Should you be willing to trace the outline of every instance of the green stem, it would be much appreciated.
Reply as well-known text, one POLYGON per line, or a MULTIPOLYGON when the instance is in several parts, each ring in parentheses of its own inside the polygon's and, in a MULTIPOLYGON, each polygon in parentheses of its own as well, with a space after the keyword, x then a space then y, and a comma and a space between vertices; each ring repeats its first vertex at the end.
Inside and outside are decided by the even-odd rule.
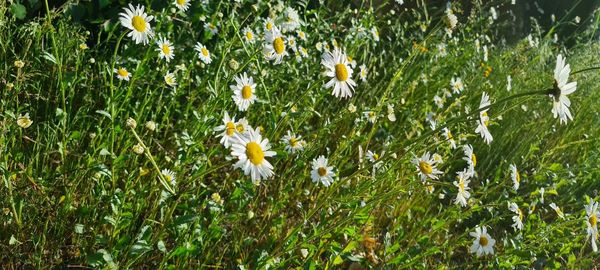
POLYGON ((571 75, 573 75, 579 73, 593 70, 597 70, 600 69, 600 66, 596 66, 598 67, 594 67, 586 68, 572 72, 571 75))
POLYGON ((148 147, 146 147, 146 146, 138 135, 134 128, 132 126, 131 130, 139 144, 143 147, 146 155, 148 157, 152 164, 155 170, 157 171, 159 180, 166 190, 172 194, 175 195, 176 193, 171 186, 164 178, 162 174, 160 169, 154 159, 148 147))

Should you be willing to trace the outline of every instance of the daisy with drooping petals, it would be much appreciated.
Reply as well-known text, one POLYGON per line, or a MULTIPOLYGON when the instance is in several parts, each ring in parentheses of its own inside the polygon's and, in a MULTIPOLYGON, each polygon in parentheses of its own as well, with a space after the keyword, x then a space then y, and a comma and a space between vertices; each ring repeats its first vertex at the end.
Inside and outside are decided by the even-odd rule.
POLYGON ((250 175, 253 183, 258 184, 260 180, 269 178, 274 174, 272 165, 266 159, 266 157, 272 157, 276 155, 276 152, 270 150, 269 139, 263 139, 257 127, 255 130, 249 129, 245 135, 236 133, 233 141, 231 147, 232 150, 231 155, 238 158, 238 160, 233 167, 243 169, 245 175, 250 175))
POLYGON ((246 111, 250 105, 254 103, 257 98, 254 93, 256 85, 253 81, 253 77, 248 77, 246 73, 234 77, 237 85, 230 85, 230 88, 234 93, 232 97, 237 106, 240 111, 246 111))
POLYGON ((124 8, 124 12, 119 14, 120 18, 119 18, 121 25, 131 30, 127 36, 132 38, 136 44, 142 43, 144 45, 148 44, 149 39, 153 37, 154 34, 152 30, 149 22, 153 20, 154 16, 148 16, 144 11, 144 6, 139 5, 136 7, 129 3, 129 7, 124 8))
POLYGON ((245 27, 242 32, 243 37, 246 42, 250 43, 254 43, 255 39, 255 35, 253 30, 248 27, 245 27))
POLYGON ((223 119, 223 125, 217 126, 214 130, 218 132, 223 131, 217 136, 221 137, 220 143, 224 145, 228 149, 231 145, 231 141, 234 137, 234 133, 235 134, 237 130, 236 126, 235 117, 230 117, 228 113, 229 112, 225 112, 223 119))
POLYGON ((474 168, 477 164, 477 159, 472 146, 470 144, 468 145, 464 145, 463 147, 464 155, 463 160, 467 161, 468 167, 467 172, 472 176, 474 176, 475 172, 474 168))
POLYGON ((203 45, 199 42, 197 42, 196 46, 195 44, 195 49, 198 53, 200 60, 206 64, 210 64, 212 61, 210 53, 208 49, 203 45))
POLYGON ((332 78, 323 86, 327 88, 333 87, 332 95, 339 98, 352 97, 352 92, 357 83, 352 80, 353 69, 349 66, 347 58, 344 52, 340 49, 336 47, 333 51, 326 51, 323 55, 321 62, 327 70, 325 75, 332 78))
POLYGON ((442 131, 443 131, 443 134, 447 141, 449 141, 452 150, 456 148, 456 143, 451 132, 448 128, 445 127, 442 131))
POLYGON ((520 183, 521 179, 519 171, 517 169, 516 165, 512 164, 510 165, 511 177, 513 183, 513 187, 515 191, 518 190, 520 183))
POLYGON ((592 248, 595 253, 598 249, 597 246, 596 241, 599 237, 597 225, 598 220, 600 217, 600 213, 598 210, 598 202, 596 202, 591 198, 589 204, 585 206, 587 221, 586 219, 587 230, 586 230, 588 235, 591 239, 592 248))
POLYGON ((470 232, 469 235, 475 238, 471 247, 470 250, 471 253, 476 253, 477 257, 480 257, 481 255, 492 254, 494 253, 493 247, 496 241, 488 234, 485 226, 481 227, 477 226, 474 232, 470 232))
MULTIPOLYGON (((478 125, 475 131, 477 133, 479 133, 484 140, 488 146, 493 140, 493 138, 487 127, 488 127, 489 123, 489 117, 487 113, 488 109, 484 109, 486 110, 480 111, 480 118, 478 121, 478 125)), ((489 97, 486 92, 482 92, 482 98, 480 104, 479 109, 481 109, 490 105, 489 97)))
POLYGON ((417 172, 423 182, 428 178, 434 179, 438 179, 438 175, 442 175, 442 172, 436 168, 437 162, 434 160, 429 152, 423 153, 423 156, 418 158, 416 157, 411 161, 417 168, 417 172))
POLYGON ((566 60, 560 53, 557 57, 557 61, 556 66, 554 72, 554 81, 555 79, 554 87, 550 94, 554 99, 553 102, 553 107, 552 111, 554 118, 560 118, 560 124, 566 123, 570 120, 574 120, 569 109, 571 102, 567 96, 575 91, 577 87, 577 82, 572 82, 568 83, 568 78, 571 71, 569 64, 566 64, 566 60))
POLYGON ((453 77, 451 80, 451 81, 450 85, 453 90, 453 93, 458 94, 464 90, 464 85, 460 77, 453 77))
POLYGON ((164 76, 164 80, 167 85, 171 87, 173 87, 177 86, 177 84, 175 76, 173 73, 167 72, 168 73, 164 76))
POLYGON ((158 40, 156 44, 159 47, 156 49, 159 53, 159 57, 160 59, 164 59, 168 62, 174 58, 174 53, 173 51, 174 49, 170 41, 165 38, 162 38, 158 40))
POLYGON ((282 137, 281 142, 281 143, 285 145, 285 150, 290 153, 296 153, 294 152, 299 151, 303 150, 306 143, 305 141, 301 139, 301 136, 296 136, 295 134, 288 130, 286 135, 282 137))
POLYGON ((125 68, 121 67, 118 69, 114 69, 113 71, 117 74, 117 78, 120 80, 122 80, 129 81, 129 80, 131 77, 131 73, 128 72, 125 68))
POLYGON ((311 177, 313 183, 321 183, 326 187, 330 186, 333 182, 334 175, 332 166, 328 166, 328 159, 321 155, 316 159, 313 160, 312 165, 311 177))
POLYGON ((565 216, 561 209, 554 203, 550 203, 550 205, 549 205, 556 213, 560 218, 564 219, 565 217, 565 216))
POLYGON ((523 213, 519 208, 517 204, 513 202, 509 202, 509 210, 516 214, 516 215, 512 217, 513 222, 514 222, 511 226, 516 230, 522 230, 523 228, 523 213))
POLYGON ((366 82, 367 78, 368 71, 366 66, 363 64, 358 68, 360 68, 359 77, 362 80, 360 81, 366 82))
POLYGON ((175 0, 174 3, 177 8, 181 11, 183 12, 187 11, 190 6, 190 1, 192 0, 175 0))
POLYGON ((284 32, 289 31, 293 31, 301 25, 301 23, 300 18, 298 13, 295 9, 291 7, 287 7, 284 13, 284 18, 285 18, 282 24, 282 29, 284 32))
POLYGON ((277 27, 273 25, 271 30, 266 32, 265 37, 265 43, 263 49, 263 53, 266 59, 270 61, 274 60, 274 64, 280 64, 285 56, 289 55, 286 49, 286 44, 282 35, 280 31, 277 27))
POLYGON ((470 180, 468 180, 471 175, 465 170, 462 171, 458 172, 457 173, 457 177, 456 177, 458 181, 454 181, 453 183, 458 189, 457 195, 455 200, 455 204, 459 204, 463 207, 467 207, 467 202, 470 197, 470 193, 468 190, 471 188, 467 186, 470 182, 470 180))
POLYGON ((25 113, 24 115, 22 114, 17 118, 17 122, 16 120, 18 126, 25 129, 31 126, 33 122, 30 118, 29 113, 25 113))

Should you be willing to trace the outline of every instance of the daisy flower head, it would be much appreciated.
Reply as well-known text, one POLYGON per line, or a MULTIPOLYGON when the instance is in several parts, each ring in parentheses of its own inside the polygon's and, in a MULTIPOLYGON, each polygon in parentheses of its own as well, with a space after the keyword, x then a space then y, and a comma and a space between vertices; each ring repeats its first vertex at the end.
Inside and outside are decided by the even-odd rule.
POLYGON ((131 30, 127 36, 132 38, 136 44, 142 43, 144 45, 148 44, 149 41, 154 35, 149 22, 153 20, 154 16, 148 16, 144 11, 144 6, 139 5, 135 7, 130 3, 128 7, 124 8, 124 12, 119 14, 120 18, 119 19, 122 26, 127 28, 131 30))
POLYGON ((455 204, 459 204, 463 207, 467 207, 467 202, 470 197, 470 192, 467 190, 470 190, 470 187, 468 187, 470 180, 468 180, 471 176, 466 170, 462 170, 464 171, 457 172, 457 181, 452 182, 458 189, 457 195, 455 199, 455 204))
POLYGON ((570 99, 566 96, 576 91, 577 86, 577 82, 568 82, 568 78, 571 72, 570 65, 566 63, 566 60, 560 53, 557 57, 557 61, 556 66, 554 72, 554 87, 550 94, 553 98, 553 107, 552 111, 554 118, 560 118, 560 124, 566 123, 570 120, 574 120, 569 109, 571 104, 570 99))
POLYGON ((208 22, 204 24, 204 29, 208 31, 213 35, 218 33, 218 29, 216 25, 212 23, 208 22))
POLYGON ((237 106, 240 111, 246 111, 250 105, 254 103, 256 99, 255 91, 256 85, 253 81, 253 77, 248 77, 245 71, 243 74, 238 76, 234 77, 236 84, 234 85, 230 85, 230 88, 234 93, 232 97, 237 106))
POLYGON ((418 174, 423 182, 428 178, 434 179, 438 179, 438 175, 441 175, 442 173, 436 166, 437 162, 433 159, 431 154, 429 152, 425 152, 422 157, 415 157, 411 162, 416 166, 418 174))
POLYGON ((256 40, 255 38, 255 34, 253 30, 249 27, 245 27, 242 32, 243 37, 246 42, 252 44, 256 40))
POLYGON ((360 68, 359 77, 362 80, 360 81, 366 82, 367 78, 368 71, 367 67, 363 64, 358 68, 360 68))
POLYGON ((334 48, 333 52, 327 51, 323 54, 321 63, 326 69, 325 75, 332 78, 323 86, 326 88, 333 88, 332 95, 339 98, 343 98, 352 97, 352 92, 357 83, 352 78, 352 69, 349 65, 346 54, 340 48, 334 48))
POLYGON ((281 142, 281 143, 285 145, 285 150, 290 153, 295 153, 295 152, 303 150, 306 144, 306 142, 300 138, 302 137, 300 136, 296 136, 295 134, 288 130, 286 135, 282 137, 281 142))
POLYGON ((266 18, 265 20, 264 18, 263 26, 265 33, 271 31, 272 31, 275 26, 274 22, 272 18, 266 18))
MULTIPOLYGON (((488 146, 493 140, 493 138, 491 134, 488 129, 489 121, 489 117, 487 113, 488 109, 486 109, 480 112, 480 118, 478 121, 478 125, 475 131, 477 133, 479 133, 484 140, 488 146)), ((490 105, 489 96, 486 92, 482 92, 482 98, 480 104, 479 109, 481 109, 490 105)))
POLYGON ((448 128, 445 127, 442 131, 443 131, 443 134, 447 141, 449 141, 452 150, 456 148, 456 143, 451 132, 448 128))
POLYGON ((234 168, 239 168, 243 170, 245 175, 251 176, 253 183, 258 184, 260 180, 269 178, 274 174, 273 167, 266 157, 272 157, 276 155, 276 152, 270 150, 270 145, 268 139, 263 139, 258 128, 254 129, 255 130, 250 129, 243 135, 236 132, 235 137, 232 141, 231 149, 232 149, 231 155, 238 158, 238 161, 234 164, 234 168))
POLYGON ((494 253, 493 247, 496 241, 487 233, 487 227, 481 227, 477 226, 475 229, 475 232, 470 232, 469 235, 475 238, 471 247, 470 250, 471 253, 476 253, 477 257, 480 257, 481 255, 492 254, 494 253))
POLYGON ((464 90, 464 85, 461 78, 459 77, 452 77, 450 84, 451 87, 453 91, 453 93, 458 94, 464 90))
POLYGON ((159 57, 160 59, 164 59, 168 62, 174 58, 174 48, 170 41, 167 39, 163 37, 156 42, 157 47, 159 47, 155 50, 159 52, 159 57))
POLYGON ((307 35, 304 31, 300 30, 297 30, 296 32, 299 39, 303 41, 306 41, 307 39, 307 35))
POLYGON ((451 9, 447 9, 444 17, 444 21, 446 25, 446 26, 449 30, 453 30, 456 26, 458 24, 458 20, 456 15, 453 13, 451 9))
POLYGON ((196 46, 195 44, 195 49, 198 53, 200 60, 206 64, 210 64, 212 61, 210 53, 208 49, 203 45, 199 42, 197 42, 196 46))
POLYGON ((300 18, 298 13, 295 9, 291 7, 287 7, 285 11, 284 12, 284 21, 281 26, 283 31, 293 31, 298 28, 301 24, 300 18))
POLYGON ((377 28, 378 27, 373 26, 370 30, 371 36, 372 34, 373 39, 375 42, 379 42, 380 41, 380 37, 379 32, 377 28))
POLYGON ((597 246, 596 241, 599 237, 598 232, 597 223, 600 216, 600 212, 598 210, 598 202, 596 202, 591 198, 589 204, 585 206, 586 216, 587 234, 591 237, 592 248, 595 253, 598 249, 597 246))
POLYGON ((26 114, 20 114, 16 121, 18 126, 24 129, 25 129, 31 126, 33 122, 30 118, 29 113, 24 113, 26 114))
POLYGON ((183 12, 187 11, 190 6, 190 1, 192 0, 175 0, 174 3, 177 8, 181 11, 183 12))
POLYGON ((286 49, 286 43, 280 31, 277 27, 273 25, 270 31, 266 31, 265 38, 265 43, 263 47, 263 53, 266 59, 270 61, 274 60, 274 64, 280 64, 285 56, 289 55, 286 49))
POLYGON ((373 167, 375 168, 379 168, 382 164, 381 158, 382 158, 385 152, 384 150, 381 154, 381 155, 377 153, 370 150, 368 150, 366 156, 368 160, 372 163, 374 163, 373 167))
POLYGON ((519 208, 517 204, 513 202, 509 202, 508 207, 511 212, 515 213, 515 216, 512 217, 513 222, 514 222, 511 226, 516 230, 522 230, 523 228, 523 213, 519 208))
POLYGON ((126 68, 121 67, 117 69, 112 70, 116 73, 118 79, 121 80, 129 81, 129 80, 131 77, 131 73, 128 72, 126 68))
POLYGON ((174 172, 168 169, 163 169, 162 171, 161 169, 161 174, 164 179, 173 186, 177 185, 176 184, 176 176, 174 172))
POLYGON ((518 190, 520 184, 521 178, 520 174, 516 166, 517 165, 512 164, 508 167, 510 167, 511 174, 511 178, 513 183, 513 188, 515 191, 518 190))
POLYGON ((217 136, 221 138, 220 143, 224 145, 228 149, 231 145, 231 141, 234 137, 234 133, 235 134, 237 130, 236 126, 235 117, 230 117, 227 111, 224 114, 223 121, 223 125, 217 126, 214 130, 217 132, 222 132, 217 136))
POLYGON ((373 123, 375 123, 377 119, 377 113, 374 111, 368 110, 370 111, 367 111, 363 112, 364 117, 366 118, 368 122, 373 123))
POLYGON ((171 87, 173 87, 177 86, 177 84, 175 76, 173 73, 167 72, 168 73, 164 76, 164 80, 167 85, 171 87))
POLYGON ((561 209, 554 203, 550 203, 550 205, 549 205, 556 213, 560 218, 564 219, 565 217, 565 216, 561 209))
POLYGON ((473 147, 469 144, 463 146, 463 150, 464 154, 463 160, 467 161, 468 167, 467 171, 472 177, 475 173, 474 167, 475 168, 477 164, 477 158, 474 152, 473 147))
POLYGON ((312 161, 312 166, 311 177, 313 183, 320 183, 327 187, 333 183, 334 179, 333 180, 334 175, 332 166, 328 166, 328 159, 322 155, 312 161))

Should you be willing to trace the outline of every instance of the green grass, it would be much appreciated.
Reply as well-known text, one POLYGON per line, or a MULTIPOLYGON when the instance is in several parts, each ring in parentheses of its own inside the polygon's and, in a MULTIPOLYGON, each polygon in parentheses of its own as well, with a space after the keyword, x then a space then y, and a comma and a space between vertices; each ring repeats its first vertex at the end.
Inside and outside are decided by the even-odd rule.
POLYGON ((7 269, 64 267, 182 269, 215 268, 275 269, 400 268, 592 268, 600 258, 592 249, 586 231, 584 204, 598 197, 600 162, 600 70, 594 69, 569 76, 578 83, 577 91, 570 95, 574 120, 562 125, 552 115, 552 98, 541 94, 508 98, 519 94, 553 87, 553 72, 557 53, 565 55, 573 71, 599 66, 598 12, 574 35, 553 41, 553 33, 571 20, 564 11, 554 28, 532 32, 540 44, 532 48, 526 39, 503 46, 501 33, 509 26, 509 3, 494 2, 502 16, 490 25, 489 6, 475 5, 473 11, 453 6, 459 22, 451 40, 444 32, 443 9, 419 4, 406 9, 391 4, 353 6, 357 13, 338 3, 287 3, 298 10, 308 39, 297 43, 308 49, 309 57, 297 62, 292 54, 277 66, 263 58, 261 39, 253 44, 244 43, 240 31, 247 25, 259 30, 262 17, 283 14, 264 2, 233 4, 228 1, 212 1, 208 6, 195 1, 188 13, 171 13, 170 9, 150 9, 152 29, 175 44, 175 59, 169 63, 159 59, 154 40, 148 45, 134 44, 115 16, 105 25, 94 24, 94 34, 71 20, 62 9, 24 22, 13 17, 7 4, 0 4, 0 167, 2 173, 0 226, 0 260, 7 269), (269 159, 274 166, 275 176, 256 185, 239 169, 232 168, 235 161, 214 132, 225 112, 247 119, 271 144, 278 156, 269 159), (351 99, 338 99, 330 94, 315 44, 335 40, 358 62, 353 77, 359 83, 351 99), (476 176, 470 180, 471 197, 466 208, 456 205, 455 173, 466 167, 461 146, 471 143, 477 156, 476 176), (246 112, 239 112, 231 97, 233 77, 245 71, 255 79, 259 100, 246 112), (441 179, 428 181, 435 189, 431 194, 420 180, 411 160, 425 152, 438 153, 443 159, 441 179), (490 131, 495 138, 489 147, 474 131, 477 123, 466 115, 477 110, 483 91, 492 99, 490 131), (335 168, 336 180, 330 188, 311 182, 311 161, 323 154, 335 168), (493 254, 477 258, 469 250, 476 225, 485 226, 496 241, 493 254), (279 141, 290 129, 307 141, 304 151, 290 155, 279 141), (462 78, 466 90, 447 99, 442 109, 435 106, 434 96, 442 96, 453 76, 462 78), (169 195, 159 180, 158 169, 172 169, 178 177, 174 195, 169 195), (508 202, 515 202, 524 213, 524 230, 513 231, 508 202), (213 63, 202 65, 192 47, 198 42, 206 45, 213 55, 213 63), (178 70, 176 92, 164 83, 163 75, 183 64, 186 68, 178 70), (518 191, 513 191, 509 165, 517 165, 523 179, 518 191), (381 167, 376 169, 363 155, 369 150, 384 154, 381 167), (124 66, 133 74, 129 82, 118 80, 111 69, 124 66), (459 147, 452 150, 439 128, 450 128, 459 147), (220 27, 215 36, 204 30, 201 14, 220 27), (19 114, 29 114, 34 123, 26 129, 16 125, 19 114), (137 135, 151 155, 136 155, 131 148, 138 143, 137 135), (368 67, 368 82, 359 82, 358 69, 362 63, 368 67), (567 216, 561 220, 548 205, 554 201, 567 216), (372 25, 378 28, 382 40, 375 42, 368 31, 372 25), (377 122, 369 123, 362 113, 371 110, 377 113, 377 122), (435 133, 425 119, 429 112, 435 113, 435 133), (356 37, 354 24, 366 27, 365 37, 356 37), (394 105, 395 122, 388 120, 388 105, 394 105), (158 124, 154 132, 143 127, 148 120, 158 124), (125 125, 128 117, 138 121, 134 130, 125 125), (442 57, 436 46, 446 44, 447 55, 442 57), (506 91, 507 75, 512 77, 512 91, 506 91), (487 63, 483 59, 483 44, 489 49, 487 63), (17 69, 15 60, 22 60, 26 66, 17 69), (563 40, 576 43, 568 48, 562 45, 563 40), (492 68, 488 77, 484 74, 486 65, 492 68))

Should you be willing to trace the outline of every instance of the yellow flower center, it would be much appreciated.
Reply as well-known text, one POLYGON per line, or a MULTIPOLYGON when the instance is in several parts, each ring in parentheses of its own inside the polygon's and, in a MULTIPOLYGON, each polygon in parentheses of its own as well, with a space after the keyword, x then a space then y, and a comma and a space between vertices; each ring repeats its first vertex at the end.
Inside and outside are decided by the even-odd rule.
POLYGON ((324 167, 319 167, 317 170, 317 171, 319 175, 320 176, 322 177, 326 175, 327 173, 327 169, 324 167))
POLYGON ((236 128, 239 133, 243 133, 245 130, 244 125, 240 124, 238 124, 236 128))
POLYGON ((471 159, 473 166, 474 167, 475 167, 477 163, 477 159, 475 154, 474 153, 471 155, 471 159))
POLYGON ((487 112, 483 112, 482 114, 482 118, 483 116, 486 120, 482 123, 487 127, 489 124, 489 118, 487 112))
POLYGON ((164 43, 162 46, 162 50, 163 54, 168 55, 170 54, 171 50, 168 44, 164 43))
POLYGON ((590 223, 592 227, 596 227, 597 223, 597 217, 596 213, 592 213, 592 214, 589 218, 589 223, 590 223))
POLYGON ((266 29, 270 31, 271 30, 273 26, 271 22, 267 22, 266 25, 266 29))
POLYGON ((119 68, 121 69, 118 69, 117 74, 122 77, 127 77, 129 74, 129 72, 123 68, 119 68))
POLYGON ((298 145, 299 141, 297 138, 293 137, 289 139, 289 143, 291 147, 296 147, 298 145))
POLYGON ((488 240, 486 236, 481 235, 479 240, 479 244, 482 246, 487 246, 489 241, 488 240))
POLYGON ((517 169, 516 171, 515 169, 515 179, 517 183, 520 183, 521 179, 520 174, 517 169))
POLYGON ((170 85, 174 83, 174 78, 171 76, 166 76, 165 78, 165 82, 170 85))
POLYGON ((201 48, 201 54, 206 57, 210 56, 209 55, 209 51, 205 48, 203 48, 205 47, 201 48))
POLYGON ((167 174, 163 174, 163 176, 167 182, 171 182, 172 180, 172 176, 167 174))
POLYGON ((258 143, 254 142, 249 142, 246 146, 246 154, 251 163, 255 165, 261 165, 264 159, 264 153, 261 147, 258 143))
POLYGON ((463 179, 460 179, 459 182, 459 186, 458 184, 459 188, 459 192, 460 190, 461 192, 465 190, 465 184, 463 179))
POLYGON ((521 220, 522 222, 523 218, 523 211, 522 213, 521 209, 517 208, 518 212, 519 220, 521 220))
POLYGON ((146 28, 146 21, 140 16, 136 15, 132 17, 132 25, 135 30, 139 32, 145 32, 146 28))
POLYGON ((275 51, 277 54, 281 54, 283 53, 285 49, 285 45, 283 40, 281 37, 277 37, 273 42, 273 46, 275 51))
POLYGON ((244 85, 241 91, 242 97, 242 98, 246 100, 251 98, 252 96, 252 88, 248 85, 244 85))
POLYGON ((234 123, 232 122, 228 122, 226 125, 226 134, 229 136, 233 136, 236 129, 236 127, 234 123))
POLYGON ((428 162, 424 161, 420 161, 419 164, 419 168, 421 171, 422 172, 427 175, 431 174, 433 171, 433 167, 428 162))
POLYGON ((177 0, 177 4, 181 6, 185 4, 186 0, 177 0))
POLYGON ((249 31, 245 34, 247 40, 252 40, 253 38, 253 33, 249 31))
POLYGON ((373 153, 373 158, 374 160, 378 160, 379 159, 379 155, 375 153, 374 155, 373 153))
POLYGON ((346 81, 348 78, 348 71, 345 65, 340 63, 341 64, 336 64, 335 67, 336 77, 338 81, 346 81))

